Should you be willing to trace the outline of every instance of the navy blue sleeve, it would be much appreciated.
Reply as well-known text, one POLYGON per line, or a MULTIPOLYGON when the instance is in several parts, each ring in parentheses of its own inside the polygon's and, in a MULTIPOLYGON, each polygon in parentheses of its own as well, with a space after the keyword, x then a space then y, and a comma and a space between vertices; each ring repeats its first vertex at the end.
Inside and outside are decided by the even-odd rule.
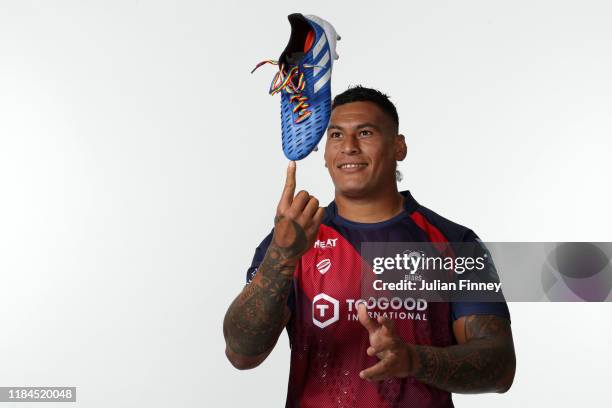
MULTIPOLYGON (((495 315, 506 318, 510 321, 510 315, 508 307, 505 301, 501 302, 451 302, 451 310, 452 320, 456 320, 463 316, 474 315, 495 315)), ((462 241, 465 242, 470 242, 479 243, 488 253, 488 251, 482 242, 474 232, 469 229, 465 234, 462 241)))
POLYGON ((271 242, 273 234, 272 230, 263 240, 256 249, 252 260, 251 265, 247 270, 246 279, 246 284, 250 283, 255 276, 260 265, 264 257, 271 242))
MULTIPOLYGON (((273 229, 264 239, 259 245, 256 249, 252 260, 251 265, 247 270, 246 277, 246 284, 250 283, 256 275, 258 269, 260 265, 264 258, 268 248, 272 240, 273 234, 273 229)), ((293 288, 290 291, 289 296, 287 301, 287 305, 292 313, 292 316, 295 309, 294 305, 295 303, 295 296, 293 288)))

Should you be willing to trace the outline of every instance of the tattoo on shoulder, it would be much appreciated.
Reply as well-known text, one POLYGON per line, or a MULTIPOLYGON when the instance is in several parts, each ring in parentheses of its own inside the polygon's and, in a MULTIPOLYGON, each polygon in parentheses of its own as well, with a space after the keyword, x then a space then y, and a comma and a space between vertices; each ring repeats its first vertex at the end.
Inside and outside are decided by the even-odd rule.
POLYGON ((471 315, 466 317, 464 326, 466 338, 467 340, 474 339, 508 335, 510 332, 509 321, 505 318, 493 315, 471 315))

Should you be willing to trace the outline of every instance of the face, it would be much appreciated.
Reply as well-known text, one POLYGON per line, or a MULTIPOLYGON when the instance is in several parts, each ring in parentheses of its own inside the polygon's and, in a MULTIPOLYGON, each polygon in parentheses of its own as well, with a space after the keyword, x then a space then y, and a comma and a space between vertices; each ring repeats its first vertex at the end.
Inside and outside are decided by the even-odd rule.
POLYGON ((348 197, 365 197, 372 196, 385 191, 396 184, 395 176, 396 162, 404 159, 406 155, 406 147, 403 135, 397 134, 397 128, 390 116, 385 113, 373 102, 360 102, 349 103, 336 107, 332 112, 327 134, 325 150, 325 162, 337 192, 348 197))

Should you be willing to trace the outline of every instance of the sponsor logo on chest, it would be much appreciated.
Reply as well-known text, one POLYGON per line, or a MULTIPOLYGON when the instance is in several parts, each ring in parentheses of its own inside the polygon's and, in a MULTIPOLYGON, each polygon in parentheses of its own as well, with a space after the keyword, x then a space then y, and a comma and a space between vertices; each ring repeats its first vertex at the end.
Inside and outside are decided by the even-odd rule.
POLYGON ((409 297, 405 298, 395 297, 391 298, 383 297, 370 297, 366 299, 354 299, 350 298, 339 300, 325 293, 319 293, 312 299, 312 320, 314 325, 322 329, 334 323, 338 322, 341 318, 351 322, 359 322, 357 310, 360 303, 366 307, 369 316, 374 319, 382 316, 397 321, 428 321, 427 313, 428 305, 425 299, 409 297), (341 302, 346 302, 347 317, 341 317, 340 308, 341 302))

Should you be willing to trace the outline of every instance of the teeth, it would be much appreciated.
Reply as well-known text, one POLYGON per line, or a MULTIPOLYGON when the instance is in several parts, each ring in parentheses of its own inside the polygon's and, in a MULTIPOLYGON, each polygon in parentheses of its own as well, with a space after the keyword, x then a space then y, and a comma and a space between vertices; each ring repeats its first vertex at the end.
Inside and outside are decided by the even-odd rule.
POLYGON ((367 165, 365 164, 343 164, 345 165, 341 165, 341 167, 342 169, 351 168, 365 167, 367 165))

